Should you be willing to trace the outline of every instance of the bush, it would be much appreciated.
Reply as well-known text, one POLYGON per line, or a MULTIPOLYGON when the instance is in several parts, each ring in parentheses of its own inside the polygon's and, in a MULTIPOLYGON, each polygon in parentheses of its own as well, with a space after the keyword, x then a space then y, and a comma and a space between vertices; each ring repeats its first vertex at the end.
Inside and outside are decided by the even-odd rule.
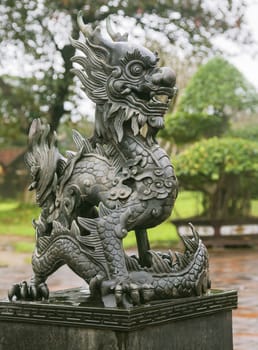
POLYGON ((203 195, 204 216, 215 219, 222 219, 248 216, 250 213, 250 204, 252 196, 256 189, 258 180, 258 143, 238 138, 229 137, 227 138, 220 138, 215 137, 195 143, 173 160, 180 186, 186 190, 202 191, 203 195))
POLYGON ((255 125, 251 124, 244 127, 238 129, 230 130, 228 133, 228 135, 232 137, 236 137, 253 141, 257 141, 258 139, 258 126, 256 123, 255 125))
POLYGON ((168 116, 166 120, 166 128, 162 130, 159 135, 164 138, 171 141, 173 140, 178 145, 195 141, 201 138, 207 138, 223 134, 228 127, 228 120, 226 117, 216 116, 217 115, 211 116, 207 114, 199 112, 200 113, 189 113, 180 111, 176 113, 168 116))

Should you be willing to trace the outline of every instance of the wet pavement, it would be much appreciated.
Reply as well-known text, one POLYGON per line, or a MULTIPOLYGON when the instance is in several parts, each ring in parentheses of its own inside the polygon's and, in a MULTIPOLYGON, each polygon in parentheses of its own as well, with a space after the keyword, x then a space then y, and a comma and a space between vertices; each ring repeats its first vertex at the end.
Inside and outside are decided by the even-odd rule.
MULTIPOLYGON (((238 309, 233 311, 233 328, 234 350, 254 350, 258 349, 258 249, 249 249, 251 248, 241 249, 238 248, 229 250, 219 249, 210 249, 210 269, 211 273, 212 287, 216 289, 230 290, 235 289, 238 291, 238 309)), ((31 275, 31 267, 29 263, 30 258, 30 254, 19 254, 15 253, 9 248, 8 244, 3 244, 1 236, 0 249, 0 298, 6 297, 8 289, 13 283, 29 279, 31 275)), ((63 267, 48 279, 49 288, 53 291, 83 285, 82 280, 66 267, 63 267)))
POLYGON ((238 309, 233 311, 233 328, 234 350, 254 350, 258 349, 258 249, 245 249, 223 250, 210 251, 211 278, 213 287, 224 289, 236 289, 238 292, 238 309))

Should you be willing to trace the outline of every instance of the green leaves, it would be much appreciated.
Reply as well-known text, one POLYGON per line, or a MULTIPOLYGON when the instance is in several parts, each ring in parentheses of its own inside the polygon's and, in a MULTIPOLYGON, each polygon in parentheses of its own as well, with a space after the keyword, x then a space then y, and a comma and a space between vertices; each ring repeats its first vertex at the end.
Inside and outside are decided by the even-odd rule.
POLYGON ((183 111, 179 111, 167 117, 166 123, 166 127, 160 134, 160 136, 169 140, 173 139, 175 143, 179 144, 191 142, 199 139, 203 137, 207 138, 210 137, 223 134, 228 127, 228 121, 227 117, 222 117, 217 115, 211 116, 206 113, 188 113, 183 111))
POLYGON ((257 92, 253 86, 247 81, 237 68, 221 57, 215 57, 206 64, 200 67, 196 74, 194 75, 186 89, 180 101, 178 108, 178 112, 185 112, 190 114, 195 113, 206 113, 210 115, 231 116, 236 111, 251 109, 258 105, 258 97, 257 92))
POLYGON ((229 216, 234 217, 248 213, 251 195, 256 191, 258 180, 258 143, 238 138, 220 138, 214 137, 212 138, 195 143, 177 156, 173 161, 180 186, 185 189, 192 190, 201 190, 204 194, 204 202, 207 216, 215 218, 222 217, 224 218, 229 216))
MULTIPOLYGON (((41 0, 25 0, 21 1, 7 0, 2 0, 0 8, 1 25, 0 30, 0 54, 3 67, 12 62, 12 66, 21 67, 14 73, 6 70, 5 75, 9 74, 26 77, 28 83, 31 82, 28 97, 24 99, 24 103, 36 114, 41 110, 50 123, 54 130, 58 127, 60 120, 66 116, 64 104, 74 98, 74 81, 70 71, 71 65, 70 59, 74 52, 69 42, 69 36, 78 37, 79 33, 76 21, 76 16, 79 9, 84 10, 84 22, 96 25, 110 15, 116 15, 117 23, 124 24, 121 15, 135 18, 135 25, 149 30, 151 35, 156 32, 166 37, 166 43, 174 44, 174 51, 183 49, 185 55, 193 57, 196 52, 199 58, 205 56, 212 48, 211 37, 219 33, 230 33, 233 28, 236 33, 242 28, 236 28, 235 23, 241 16, 241 25, 244 21, 245 5, 240 2, 237 6, 232 6, 232 1, 223 0, 215 7, 203 6, 203 2, 197 2, 193 0, 185 1, 152 0, 148 1, 108 1, 63 0, 59 1, 41 0), (225 14, 221 17, 218 13, 220 9, 225 14), (25 99, 33 100, 33 104, 27 103, 25 99), (23 67, 31 67, 26 71, 23 67), (30 98, 31 93, 36 98, 30 98), (48 115, 43 111, 48 110, 48 115)), ((20 81, 21 89, 12 89, 12 97, 8 102, 10 109, 14 111, 12 117, 17 119, 15 124, 19 124, 19 115, 28 114, 18 111, 16 106, 12 106, 20 97, 24 82, 21 77, 20 81)), ((209 129, 216 130, 215 119, 209 125, 207 117, 207 126, 203 134, 210 136, 209 129)), ((191 136, 192 140, 202 134, 202 130, 198 130, 191 136)), ((184 132, 185 126, 181 124, 178 139, 184 132)), ((236 40, 243 43, 242 36, 237 36, 236 40)), ((27 126, 21 129, 26 130, 30 121, 27 117, 27 126)), ((194 130, 192 126, 193 122, 190 126, 190 131, 194 130)), ((190 123, 186 118, 185 125, 190 123)), ((123 31, 126 25, 121 25, 123 31)), ((28 91, 26 86, 24 91, 28 91)), ((201 94, 197 99, 201 99, 201 94)))
POLYGON ((185 177, 183 182, 186 186, 188 181, 191 181, 190 177, 200 176, 210 182, 218 179, 224 174, 254 174, 258 175, 258 143, 236 138, 220 138, 214 137, 207 140, 201 141, 194 144, 178 155, 174 160, 174 164, 176 168, 177 177, 185 177))
POLYGON ((168 116, 166 120, 166 129, 161 133, 161 137, 168 139, 173 139, 177 144, 194 141, 204 137, 206 138, 214 136, 219 136, 225 133, 229 127, 229 121, 233 119, 237 113, 244 111, 252 111, 258 108, 258 93, 255 89, 234 66, 221 57, 215 57, 206 64, 200 67, 187 86, 178 104, 177 112, 168 116))

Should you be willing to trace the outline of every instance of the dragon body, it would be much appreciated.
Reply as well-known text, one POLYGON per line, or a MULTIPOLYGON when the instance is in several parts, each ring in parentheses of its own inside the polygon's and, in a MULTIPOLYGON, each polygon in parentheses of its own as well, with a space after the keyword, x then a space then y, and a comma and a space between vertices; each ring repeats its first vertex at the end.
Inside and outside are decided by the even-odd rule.
POLYGON ((185 247, 184 253, 175 253, 161 254, 150 250, 147 235, 147 229, 158 225, 169 217, 177 196, 178 187, 175 173, 168 156, 155 140, 156 132, 164 126, 163 118, 169 103, 176 91, 174 73, 167 67, 157 68, 157 55, 142 47, 128 43, 120 34, 112 35, 113 41, 103 38, 98 27, 92 32, 79 16, 78 22, 85 37, 85 42, 72 40, 73 46, 82 52, 84 56, 74 56, 73 61, 81 68, 75 68, 74 72, 79 78, 87 95, 96 103, 95 131, 93 137, 89 140, 74 130, 73 137, 76 148, 76 152, 68 152, 65 158, 56 147, 56 136, 50 133, 50 128, 38 119, 33 121, 29 135, 30 148, 26 158, 32 177, 31 190, 36 190, 36 201, 42 209, 40 216, 34 223, 36 234, 36 245, 32 260, 34 274, 29 284, 25 283, 13 286, 9 294, 10 300, 14 297, 35 299, 48 297, 47 277, 65 263, 89 284, 92 293, 100 295, 106 304, 106 296, 113 296, 114 304, 125 306, 142 303, 155 299, 192 296, 204 294, 209 287, 208 262, 207 250, 192 226, 193 237, 181 237, 185 247), (138 244, 139 258, 127 256, 123 249, 123 240, 131 229, 135 231, 138 244))

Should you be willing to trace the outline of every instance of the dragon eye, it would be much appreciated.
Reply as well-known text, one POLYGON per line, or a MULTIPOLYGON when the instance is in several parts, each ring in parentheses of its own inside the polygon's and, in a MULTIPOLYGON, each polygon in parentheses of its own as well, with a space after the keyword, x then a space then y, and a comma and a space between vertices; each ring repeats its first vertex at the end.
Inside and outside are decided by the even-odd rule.
POLYGON ((128 71, 129 71, 131 75, 135 76, 139 76, 143 73, 145 69, 143 65, 139 62, 133 62, 128 65, 128 71))

